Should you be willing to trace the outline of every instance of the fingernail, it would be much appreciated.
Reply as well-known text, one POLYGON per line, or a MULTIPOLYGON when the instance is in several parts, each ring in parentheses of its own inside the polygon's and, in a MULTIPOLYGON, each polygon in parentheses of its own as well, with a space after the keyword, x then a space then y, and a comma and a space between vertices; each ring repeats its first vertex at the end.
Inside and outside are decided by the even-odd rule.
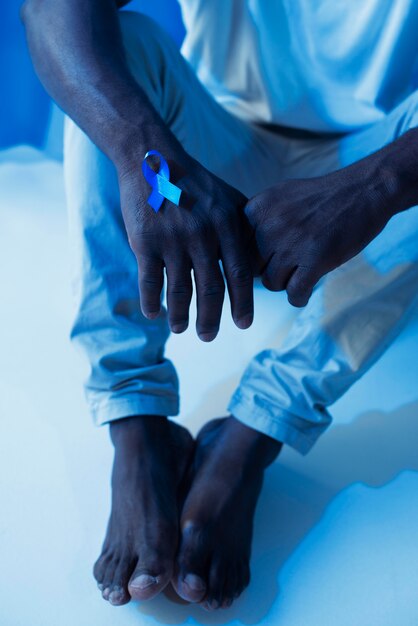
POLYGON ((217 332, 210 332, 206 333, 198 333, 199 338, 204 342, 209 342, 214 340, 217 335, 217 332))
POLYGON ((235 321, 236 326, 241 329, 246 329, 250 327, 253 321, 253 317, 251 314, 240 319, 235 321))
POLYGON ((188 586, 191 589, 195 591, 203 591, 206 589, 206 585, 202 579, 198 576, 194 574, 187 574, 184 579, 184 581, 188 586))
POLYGON ((155 311, 157 312, 147 312, 145 315, 144 313, 145 317, 146 317, 151 320, 155 319, 160 315, 160 311, 155 311))
POLYGON ((136 587, 141 589, 145 589, 157 583, 157 579, 156 578, 149 575, 144 574, 135 578, 130 584, 132 587, 136 587))
POLYGON ((187 329, 188 325, 187 323, 185 324, 175 324, 170 326, 172 332, 175 333, 181 333, 185 331, 187 329))

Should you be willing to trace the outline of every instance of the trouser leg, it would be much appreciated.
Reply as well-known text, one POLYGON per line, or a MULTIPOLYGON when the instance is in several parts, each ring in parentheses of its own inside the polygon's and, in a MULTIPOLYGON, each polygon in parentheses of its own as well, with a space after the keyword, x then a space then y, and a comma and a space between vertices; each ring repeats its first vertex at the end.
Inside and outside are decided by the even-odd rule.
MULTIPOLYGON (((232 414, 246 424, 286 443, 303 453, 307 452, 332 420, 327 407, 333 403, 357 380, 365 373, 397 336, 412 312, 417 310, 418 288, 418 208, 414 207, 392 219, 382 233, 359 255, 324 278, 317 287, 309 304, 299 315, 282 347, 278 350, 264 350, 251 361, 229 405, 232 414)), ((377 150, 418 124, 418 97, 416 92, 383 120, 372 127, 338 140, 318 142, 318 151, 313 150, 308 159, 303 160, 292 174, 302 176, 324 173, 358 160, 377 150)))
MULTIPOLYGON (((100 424, 131 415, 150 414, 176 415, 179 409, 177 377, 172 363, 164 358, 164 346, 169 333, 165 310, 158 319, 150 321, 141 314, 138 296, 136 260, 129 246, 121 213, 117 175, 112 163, 71 120, 67 119, 65 129, 65 176, 70 229, 70 245, 74 277, 75 315, 71 336, 86 354, 90 365, 90 374, 86 383, 86 395, 95 423, 100 424)), ((218 105, 202 85, 168 36, 150 18, 127 11, 120 14, 121 29, 128 62, 132 73, 154 106, 188 152, 209 169, 248 195, 271 183, 271 170, 266 165, 270 158, 265 141, 270 135, 235 118, 218 105)), ((277 147, 276 163, 280 162, 279 147, 276 141, 277 147)))

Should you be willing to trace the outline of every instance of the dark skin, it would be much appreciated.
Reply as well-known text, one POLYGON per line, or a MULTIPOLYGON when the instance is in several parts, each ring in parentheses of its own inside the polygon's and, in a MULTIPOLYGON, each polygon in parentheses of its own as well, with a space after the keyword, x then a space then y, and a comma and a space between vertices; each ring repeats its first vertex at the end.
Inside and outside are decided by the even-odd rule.
POLYGON ((218 332, 224 295, 224 281, 218 264, 221 258, 231 302, 232 315, 237 327, 245 329, 251 325, 253 317, 252 274, 246 248, 243 207, 247 198, 203 167, 185 151, 150 103, 146 95, 133 78, 126 63, 118 20, 116 3, 112 0, 31 0, 22 11, 35 68, 49 93, 114 163, 118 174, 121 199, 121 207, 131 247, 138 261, 140 302, 143 314, 150 319, 158 316, 165 268, 167 276, 168 321, 173 332, 183 332, 188 326, 188 314, 192 292, 191 269, 193 271, 198 303, 197 332, 203 341, 212 341, 218 332), (174 175, 181 176, 179 183, 186 199, 197 199, 192 206, 180 211, 161 210, 156 214, 147 203, 149 188, 140 168, 144 155, 153 146, 157 148, 170 164, 174 175))
POLYGON ((418 146, 417 129, 412 129, 395 141, 369 156, 346 167, 317 178, 283 181, 250 199, 245 208, 246 215, 255 235, 256 249, 253 260, 253 267, 261 274, 264 287, 274 291, 286 290, 290 304, 299 307, 306 306, 317 282, 326 274, 358 254, 383 230, 390 218, 397 213, 418 204, 418 181, 415 169, 418 159, 418 146))
MULTIPOLYGON (((218 332, 225 286, 218 262, 222 261, 234 321, 239 328, 249 328, 253 317, 252 274, 260 274, 267 289, 286 290, 291 304, 305 306, 318 279, 356 254, 382 230, 393 213, 417 204, 418 141, 416 129, 359 163, 320 178, 297 181, 285 181, 249 200, 200 165, 186 153, 130 74, 123 48, 116 10, 129 2, 110 0, 25 0, 22 15, 35 68, 47 91, 114 163, 119 178, 121 206, 129 241, 138 261, 140 304, 145 317, 154 318, 159 312, 164 267, 167 275, 168 318, 173 333, 187 329, 192 286, 191 269, 197 294, 197 332, 203 341, 212 341, 218 332), (193 204, 155 214, 146 202, 150 191, 138 166, 149 148, 157 148, 169 162, 177 183, 193 204)), ((102 552, 93 570, 103 597, 114 605, 155 597, 170 581, 181 597, 209 609, 229 606, 248 584, 253 518, 266 467, 278 456, 281 444, 229 417, 209 422, 194 442, 186 430, 160 416, 135 416, 113 422, 109 431, 116 452, 112 475, 112 510, 102 552)))

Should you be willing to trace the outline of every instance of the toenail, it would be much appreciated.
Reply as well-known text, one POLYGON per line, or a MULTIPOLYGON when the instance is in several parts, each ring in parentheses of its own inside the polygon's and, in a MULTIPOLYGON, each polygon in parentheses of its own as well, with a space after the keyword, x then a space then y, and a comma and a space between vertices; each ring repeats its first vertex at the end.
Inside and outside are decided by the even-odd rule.
POLYGON ((101 583, 97 583, 97 586, 100 591, 103 591, 103 584, 101 583))
POLYGON ((172 324, 171 327, 171 331, 174 333, 180 333, 184 332, 187 328, 188 327, 188 323, 187 322, 185 323, 180 323, 172 324))
POLYGON ((109 601, 113 604, 118 603, 123 599, 123 591, 121 590, 114 590, 110 593, 109 597, 109 601))
POLYGON ((107 587, 102 591, 102 597, 107 600, 108 600, 109 595, 110 591, 110 589, 111 588, 107 587))
POLYGON ((194 574, 187 574, 185 578, 184 577, 184 581, 191 590, 196 591, 203 591, 206 589, 206 585, 202 579, 198 576, 194 574))
POLYGON ((130 584, 130 586, 142 589, 146 589, 153 585, 157 584, 157 582, 158 582, 156 578, 149 575, 144 574, 135 578, 130 584))

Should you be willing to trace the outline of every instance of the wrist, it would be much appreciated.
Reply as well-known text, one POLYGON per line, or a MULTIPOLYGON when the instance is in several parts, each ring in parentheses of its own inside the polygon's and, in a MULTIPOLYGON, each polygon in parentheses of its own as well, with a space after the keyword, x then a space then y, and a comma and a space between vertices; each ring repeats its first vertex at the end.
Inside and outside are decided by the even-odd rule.
POLYGON ((156 150, 160 152, 169 163, 184 163, 187 157, 186 153, 171 131, 165 125, 151 120, 139 124, 136 128, 132 128, 127 132, 121 132, 117 142, 117 146, 112 159, 118 173, 119 177, 129 176, 131 172, 137 171, 141 166, 145 154, 150 150, 156 150))
POLYGON ((157 149, 167 158, 182 151, 181 145, 142 91, 137 85, 132 85, 121 82, 116 90, 114 84, 111 90, 101 94, 102 104, 95 121, 97 140, 98 144, 112 161, 119 174, 135 169, 142 160, 146 152, 152 149, 157 149))
POLYGON ((411 129, 395 141, 376 154, 380 156, 378 164, 379 175, 385 195, 385 203, 390 214, 390 217, 409 208, 418 204, 418 129, 411 129))

